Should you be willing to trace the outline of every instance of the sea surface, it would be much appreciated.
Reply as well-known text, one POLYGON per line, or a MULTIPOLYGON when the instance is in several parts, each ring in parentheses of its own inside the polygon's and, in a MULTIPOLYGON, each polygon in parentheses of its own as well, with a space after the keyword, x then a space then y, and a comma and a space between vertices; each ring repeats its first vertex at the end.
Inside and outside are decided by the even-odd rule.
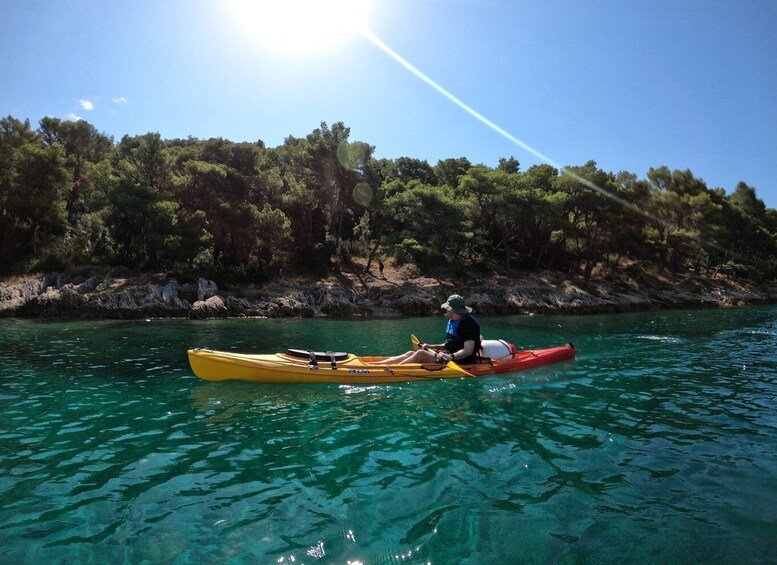
POLYGON ((232 563, 307 564, 719 563, 775 563, 777 559, 777 306, 576 317, 479 317, 486 338, 504 338, 528 349, 573 342, 580 351, 576 360, 505 375, 369 386, 209 383, 198 380, 187 367, 186 348, 203 347, 249 352, 275 352, 291 347, 384 354, 406 351, 412 332, 424 341, 440 341, 444 317, 383 320, 173 320, 74 322, 0 321, 0 564, 232 563))

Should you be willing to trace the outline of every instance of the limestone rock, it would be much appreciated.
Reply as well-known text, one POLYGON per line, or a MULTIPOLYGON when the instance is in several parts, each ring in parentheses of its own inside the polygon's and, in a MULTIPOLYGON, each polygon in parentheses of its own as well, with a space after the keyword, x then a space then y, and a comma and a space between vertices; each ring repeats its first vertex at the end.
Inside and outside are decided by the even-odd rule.
POLYGON ((315 313, 314 308, 305 300, 291 295, 287 295, 275 299, 268 302, 265 310, 267 317, 271 317, 275 318, 282 317, 312 317, 315 313))
POLYGON ((220 317, 228 317, 229 311, 224 300, 219 296, 210 296, 207 300, 201 301, 196 301, 192 306, 190 313, 190 317, 197 319, 220 317))
POLYGON ((149 285, 149 297, 151 302, 160 302, 166 308, 182 310, 189 310, 190 304, 179 297, 177 292, 182 288, 175 279, 171 279, 166 285, 149 285))
POLYGON ((27 280, 19 284, 9 285, 0 282, 0 311, 7 311, 11 312, 46 290, 46 282, 44 278, 27 280))
POLYGON ((76 289, 79 294, 84 294, 95 291, 101 282, 99 278, 94 276, 76 286, 76 289))
POLYGON ((201 278, 198 281, 198 292, 197 301, 205 301, 209 298, 215 296, 219 293, 218 287, 214 281, 201 278))
POLYGON ((314 290, 313 295, 313 299, 319 310, 323 315, 345 317, 353 315, 355 305, 358 301, 358 296, 352 291, 330 285, 319 284, 314 290))
POLYGON ((532 272, 455 282, 428 278, 418 278, 403 282, 334 276, 318 281, 284 279, 260 286, 249 285, 231 292, 220 291, 215 282, 204 278, 184 285, 164 274, 122 277, 130 272, 119 266, 102 275, 81 279, 60 273, 53 273, 10 284, 0 282, 0 316, 138 319, 149 317, 190 317, 197 318, 237 316, 291 317, 372 315, 377 316, 423 316, 441 314, 440 305, 453 292, 463 295, 476 314, 488 315, 511 314, 575 314, 631 311, 663 308, 723 306, 777 302, 777 285, 771 283, 758 286, 730 280, 687 276, 683 278, 613 281, 572 279, 562 273, 532 272))
POLYGON ((407 316, 422 316, 431 314, 440 311, 440 306, 445 300, 423 292, 418 292, 406 291, 396 295, 382 298, 379 302, 380 307, 389 305, 403 314, 407 316))

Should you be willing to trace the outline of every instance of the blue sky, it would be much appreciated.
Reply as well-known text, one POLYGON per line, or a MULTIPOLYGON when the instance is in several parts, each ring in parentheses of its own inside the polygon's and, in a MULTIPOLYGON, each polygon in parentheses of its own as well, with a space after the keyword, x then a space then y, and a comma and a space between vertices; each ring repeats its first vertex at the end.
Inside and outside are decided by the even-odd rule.
MULTIPOLYGON (((372 33, 427 76, 490 121, 559 165, 579 165, 592 158, 607 171, 628 170, 643 178, 650 167, 689 169, 712 188, 721 187, 730 193, 740 180, 749 183, 769 207, 777 208, 777 4, 771 0, 372 0, 368 25, 372 33)), ((130 2, 83 0, 4 0, 0 22, 0 113, 36 122, 44 116, 83 118, 114 138, 156 131, 164 137, 222 137, 236 141, 261 141, 276 147, 289 135, 305 136, 322 122, 342 121, 351 128, 351 139, 374 144, 377 157, 417 157, 435 164, 438 159, 461 156, 494 167, 500 157, 516 156, 524 170, 542 159, 493 131, 417 77, 363 36, 354 34, 329 47, 315 43, 288 56, 253 37, 244 24, 246 19, 216 0, 141 0, 130 2)), ((332 24, 321 31, 320 42, 341 32, 332 24)))

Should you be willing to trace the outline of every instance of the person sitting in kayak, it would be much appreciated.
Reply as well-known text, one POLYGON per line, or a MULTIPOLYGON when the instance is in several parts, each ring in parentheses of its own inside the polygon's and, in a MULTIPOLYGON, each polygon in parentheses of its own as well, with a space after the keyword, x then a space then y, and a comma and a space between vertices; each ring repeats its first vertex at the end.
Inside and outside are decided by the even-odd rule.
POLYGON ((452 361, 463 364, 476 363, 478 359, 478 352, 481 348, 481 333, 478 321, 471 315, 472 309, 466 305, 464 298, 460 295, 454 294, 440 307, 447 312, 448 318, 445 343, 439 344, 420 344, 418 349, 409 351, 403 354, 385 359, 374 364, 392 364, 445 362, 452 361))

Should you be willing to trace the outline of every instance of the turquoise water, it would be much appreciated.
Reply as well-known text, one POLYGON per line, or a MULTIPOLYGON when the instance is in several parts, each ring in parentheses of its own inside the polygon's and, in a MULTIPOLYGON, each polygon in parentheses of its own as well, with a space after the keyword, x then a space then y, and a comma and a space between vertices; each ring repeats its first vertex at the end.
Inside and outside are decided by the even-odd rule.
POLYGON ((485 336, 505 338, 530 349, 573 341, 579 349, 578 360, 507 375, 375 386, 287 385, 200 382, 189 371, 184 350, 196 347, 272 352, 289 346, 390 354, 407 349, 411 331, 426 341, 438 339, 444 318, 375 321, 271 320, 105 322, 0 321, 0 563, 500 563, 774 563, 777 544, 777 306, 582 317, 481 317, 485 336))

